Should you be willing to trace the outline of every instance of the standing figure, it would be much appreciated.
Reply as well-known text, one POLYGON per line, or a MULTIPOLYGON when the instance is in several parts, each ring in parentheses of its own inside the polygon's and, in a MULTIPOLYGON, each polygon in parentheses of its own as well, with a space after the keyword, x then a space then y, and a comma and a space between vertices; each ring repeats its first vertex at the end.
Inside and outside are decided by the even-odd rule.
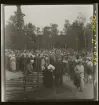
POLYGON ((63 64, 63 68, 64 76, 66 72, 67 73, 66 67, 66 63, 67 63, 65 58, 64 57, 62 62, 63 64))
POLYGON ((41 70, 43 71, 45 68, 45 61, 44 57, 42 57, 41 62, 41 70))
POLYGON ((44 68, 45 68, 43 72, 43 82, 44 86, 46 86, 48 88, 52 88, 53 86, 53 71, 52 73, 50 66, 49 68, 49 63, 47 57, 46 59, 46 63, 44 68))
POLYGON ((55 78, 55 85, 58 86, 62 86, 63 82, 63 67, 62 69, 63 65, 60 58, 59 57, 55 63, 55 68, 54 72, 55 78))
POLYGON ((33 73, 33 66, 34 60, 30 60, 27 65, 26 68, 25 72, 25 76, 26 76, 33 73))
POLYGON ((6 51, 5 53, 5 69, 9 70, 8 69, 8 55, 6 51))
POLYGON ((63 62, 64 74, 66 73, 68 76, 69 78, 69 68, 68 61, 68 57, 64 57, 66 58, 63 58, 63 62))
POLYGON ((72 60, 70 58, 68 62, 69 68, 69 72, 70 78, 73 82, 74 78, 74 64, 72 60))
POLYGON ((24 71, 24 56, 23 53, 20 57, 20 65, 19 63, 20 67, 20 69, 23 73, 24 71))
POLYGON ((20 58, 18 53, 16 56, 16 68, 18 72, 20 68, 19 69, 20 58))
POLYGON ((10 59, 10 67, 12 71, 16 71, 16 59, 15 55, 12 55, 10 59))
POLYGON ((90 57, 88 57, 87 66, 87 74, 88 76, 87 81, 91 83, 92 83, 93 71, 93 64, 90 57))
POLYGON ((83 91, 84 87, 84 66, 82 64, 82 60, 80 59, 79 58, 78 63, 74 70, 76 75, 75 78, 76 78, 75 85, 78 87, 76 88, 80 88, 80 91, 83 91))

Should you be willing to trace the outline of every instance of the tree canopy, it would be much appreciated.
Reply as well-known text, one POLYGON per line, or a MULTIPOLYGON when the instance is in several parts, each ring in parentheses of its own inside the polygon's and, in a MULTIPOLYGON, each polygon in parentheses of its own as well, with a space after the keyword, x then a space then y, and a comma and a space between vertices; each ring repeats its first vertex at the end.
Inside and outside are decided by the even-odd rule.
MULTIPOLYGON (((64 26, 63 30, 59 31, 58 29, 58 25, 54 23, 52 23, 48 26, 46 26, 42 29, 39 27, 37 27, 31 23, 24 24, 24 18, 22 18, 26 15, 21 12, 21 7, 19 6, 17 6, 17 10, 14 15, 10 17, 8 22, 5 28, 5 46, 6 48, 17 49, 25 49, 25 46, 28 49, 44 48, 51 49, 54 47, 57 48, 69 48, 80 51, 84 49, 90 51, 92 47, 91 39, 92 41, 92 25, 91 21, 85 25, 86 19, 82 13, 78 14, 77 18, 71 25, 69 21, 70 20, 65 20, 64 25, 64 26)), ((89 21, 91 19, 90 17, 89 21)))

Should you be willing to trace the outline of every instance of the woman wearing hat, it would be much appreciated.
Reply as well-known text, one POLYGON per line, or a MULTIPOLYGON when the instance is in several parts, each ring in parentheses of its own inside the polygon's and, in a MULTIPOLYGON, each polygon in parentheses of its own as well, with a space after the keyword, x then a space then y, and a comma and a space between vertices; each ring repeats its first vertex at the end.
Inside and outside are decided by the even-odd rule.
POLYGON ((30 60, 27 65, 25 73, 25 75, 32 74, 33 72, 33 66, 34 60, 30 60))
POLYGON ((16 58, 14 54, 13 54, 10 59, 10 67, 12 71, 16 71, 16 58))
POLYGON ((75 76, 75 80, 76 80, 74 84, 78 87, 76 88, 80 88, 80 91, 83 91, 84 85, 84 66, 82 64, 82 59, 80 59, 79 58, 78 63, 74 70, 76 75, 75 76))
POLYGON ((93 64, 90 57, 88 57, 87 60, 88 60, 87 63, 87 70, 86 68, 88 77, 87 79, 87 83, 88 82, 92 83, 92 79, 93 69, 93 64))
POLYGON ((49 63, 48 59, 46 59, 47 61, 45 64, 43 72, 43 77, 44 75, 43 80, 43 84, 48 88, 52 88, 53 86, 53 71, 52 73, 54 66, 49 63))

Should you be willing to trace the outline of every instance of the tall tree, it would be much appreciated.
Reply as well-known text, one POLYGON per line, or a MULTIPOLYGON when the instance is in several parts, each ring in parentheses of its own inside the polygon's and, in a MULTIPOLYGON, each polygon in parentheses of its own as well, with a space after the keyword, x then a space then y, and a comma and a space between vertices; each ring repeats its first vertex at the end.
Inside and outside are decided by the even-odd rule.
POLYGON ((21 49, 24 48, 24 39, 25 41, 24 32, 20 29, 24 28, 21 26, 24 26, 23 22, 24 24, 23 16, 25 15, 22 14, 20 6, 17 6, 17 12, 15 12, 15 14, 9 18, 9 21, 7 25, 6 26, 6 31, 5 29, 6 33, 5 31, 6 38, 6 42, 7 41, 7 39, 10 44, 7 45, 10 45, 6 47, 13 48, 17 48, 21 49))
POLYGON ((56 24, 50 24, 51 28, 51 35, 58 35, 59 32, 57 28, 58 28, 58 25, 56 24))
POLYGON ((52 40, 52 46, 56 46, 58 33, 59 33, 58 26, 57 24, 50 24, 51 30, 51 34, 52 38, 51 36, 52 40))
POLYGON ((16 26, 17 24, 18 29, 22 29, 24 26, 24 21, 23 17, 26 15, 22 13, 21 9, 21 5, 17 5, 17 11, 15 12, 17 19, 16 26))
POLYGON ((35 33, 36 33, 36 29, 35 25, 31 24, 33 23, 29 23, 25 25, 24 28, 26 40, 25 43, 27 48, 30 47, 28 48, 33 48, 36 40, 35 33))
POLYGON ((86 49, 87 51, 91 51, 92 47, 92 41, 93 35, 92 28, 92 24, 91 23, 87 23, 85 28, 85 32, 86 42, 86 49))
POLYGON ((70 24, 69 20, 65 20, 64 28, 63 29, 65 37, 65 41, 64 45, 65 43, 65 48, 67 48, 67 46, 68 42, 67 42, 70 29, 71 24, 70 24))

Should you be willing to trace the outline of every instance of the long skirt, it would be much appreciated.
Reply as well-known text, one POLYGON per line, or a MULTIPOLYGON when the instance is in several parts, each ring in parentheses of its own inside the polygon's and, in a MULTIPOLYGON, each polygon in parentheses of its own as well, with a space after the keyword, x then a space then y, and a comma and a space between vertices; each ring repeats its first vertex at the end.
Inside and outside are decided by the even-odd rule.
POLYGON ((76 88, 80 87, 80 76, 77 72, 77 74, 75 74, 73 80, 74 78, 74 85, 78 87, 76 88))
POLYGON ((58 86, 62 86, 63 82, 63 75, 55 75, 55 86, 57 87, 58 86))
POLYGON ((81 75, 80 82, 80 89, 83 90, 84 88, 84 79, 83 75, 81 75))
POLYGON ((93 71, 92 73, 92 69, 88 68, 87 69, 87 73, 88 75, 92 75, 93 71))
POLYGON ((44 86, 46 86, 48 88, 52 88, 53 86, 53 77, 52 72, 48 71, 44 71, 43 74, 44 78, 43 76, 43 82, 44 86))
POLYGON ((14 61, 12 61, 10 65, 12 71, 16 71, 16 62, 14 61))
POLYGON ((19 60, 17 60, 16 63, 16 68, 19 72, 20 67, 19 69, 19 60))

